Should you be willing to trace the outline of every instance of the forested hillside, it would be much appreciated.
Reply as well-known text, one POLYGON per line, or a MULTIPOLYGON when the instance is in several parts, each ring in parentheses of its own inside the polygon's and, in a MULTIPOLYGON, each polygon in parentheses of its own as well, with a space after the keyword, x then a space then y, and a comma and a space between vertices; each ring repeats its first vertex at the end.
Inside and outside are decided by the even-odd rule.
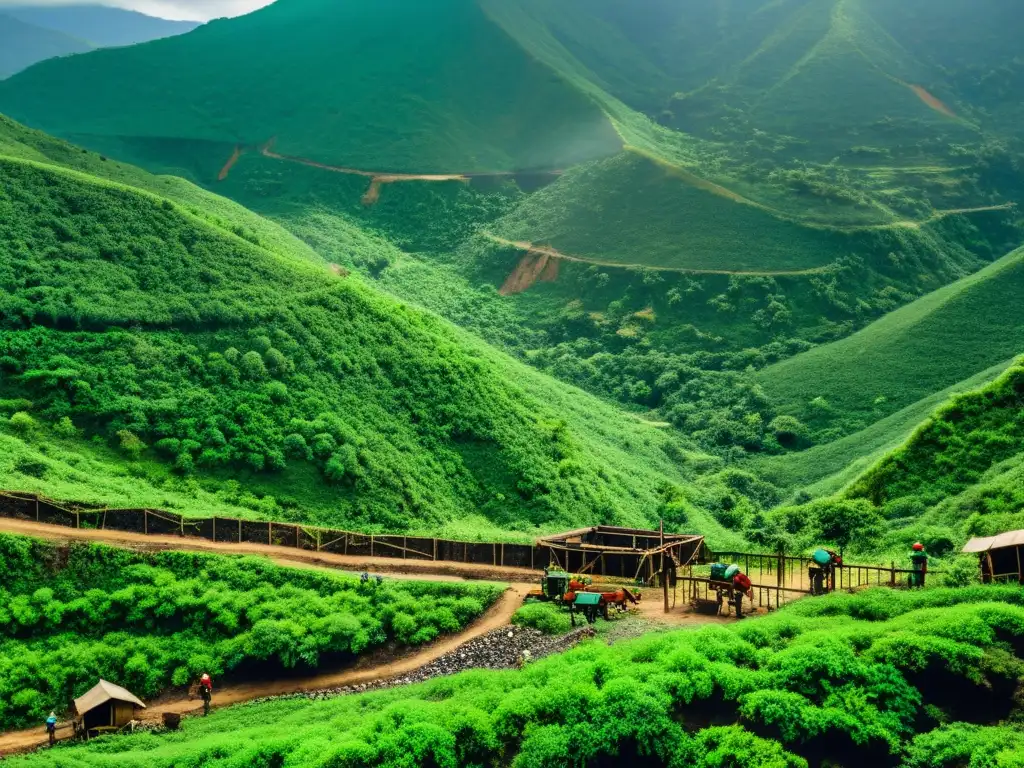
MULTIPOLYGON (((623 421, 658 445, 681 433, 695 448, 778 486, 755 505, 835 491, 895 445, 962 383, 982 384, 1022 350, 1016 296, 1024 185, 1013 89, 1019 76, 1010 17, 995 0, 985 0, 983 12, 960 0, 933 9, 924 2, 765 0, 621 3, 616 0, 445 0, 439 5, 282 0, 248 16, 214 22, 181 37, 40 65, 0 85, 0 109, 105 155, 63 153, 44 140, 22 141, 47 158, 155 193, 230 231, 236 221, 259 242, 311 261, 327 260, 447 319, 541 372, 637 413, 623 421), (282 225, 283 230, 170 177, 148 177, 117 163, 127 160, 213 189, 282 225)), ((503 467, 485 504, 536 503, 516 472, 503 467)), ((695 505, 736 526, 736 516, 695 491, 695 505)), ((458 453, 458 466, 474 466, 478 434, 458 453)), ((201 439, 160 432, 144 444, 201 439)), ((443 496, 464 496, 468 487, 448 478, 443 496)), ((324 449, 313 462, 322 473, 337 451, 324 449)), ((186 452, 194 463, 216 446, 186 452)), ((166 458, 188 463, 179 445, 166 458)), ((233 350, 263 353, 232 340, 233 350)), ((550 385, 540 376, 523 388, 550 385)), ((497 455, 509 461, 503 437, 497 455)))
MULTIPOLYGON (((128 182, 145 174, 51 141, 7 123, 0 204, 3 208, 2 405, 5 415, 4 484, 76 499, 153 504, 153 496, 187 510, 209 511, 208 503, 248 508, 247 513, 351 526, 364 530, 488 531, 528 531, 584 521, 649 523, 669 486, 692 475, 701 458, 669 435, 582 394, 544 379, 432 316, 377 293, 358 278, 308 256, 268 222, 259 230, 227 204, 206 208, 207 194, 172 183, 166 197, 53 163, 64 152, 80 167, 94 166, 128 182), (138 479, 109 487, 85 467, 107 466, 105 450, 119 458, 109 473, 138 479)), ((693 524, 718 525, 695 509, 693 524)), ((162 180, 149 176, 147 187, 159 190, 162 180)))

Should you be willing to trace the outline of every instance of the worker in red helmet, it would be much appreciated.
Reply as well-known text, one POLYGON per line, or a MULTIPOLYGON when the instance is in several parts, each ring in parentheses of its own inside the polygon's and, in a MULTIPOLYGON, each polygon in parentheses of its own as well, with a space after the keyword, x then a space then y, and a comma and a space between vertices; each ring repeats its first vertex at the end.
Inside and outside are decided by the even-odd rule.
POLYGON ((752 583, 748 577, 740 571, 732 578, 733 591, 733 599, 737 618, 742 618, 742 603, 744 595, 748 596, 753 601, 752 583))
POLYGON ((912 572, 909 576, 908 585, 912 587, 924 587, 927 570, 928 558, 923 544, 917 541, 912 547, 912 552, 910 557, 912 566, 912 572))
POLYGON ((207 673, 203 673, 200 679, 199 691, 203 701, 204 716, 209 714, 212 698, 212 681, 210 675, 207 673))

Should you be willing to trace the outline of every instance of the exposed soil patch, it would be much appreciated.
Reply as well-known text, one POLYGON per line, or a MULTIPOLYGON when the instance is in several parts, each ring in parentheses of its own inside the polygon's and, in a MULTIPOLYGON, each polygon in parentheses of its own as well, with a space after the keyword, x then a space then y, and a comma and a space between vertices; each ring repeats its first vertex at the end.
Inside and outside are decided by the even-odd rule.
MULTIPOLYGON (((507 278, 499 290, 499 294, 503 296, 511 295, 523 292, 530 288, 538 279, 542 279, 551 261, 557 262, 557 258, 553 259, 549 253, 528 249, 527 253, 522 257, 514 270, 507 278)), ((557 266, 555 274, 557 277, 557 266)))
POLYGON ((240 145, 236 145, 231 156, 229 158, 218 174, 217 181, 224 181, 228 176, 231 170, 243 154, 244 150, 240 145))
POLYGON ((911 90, 919 97, 922 102, 935 111, 952 118, 958 118, 955 112, 942 101, 936 97, 923 87, 919 85, 908 84, 911 90))

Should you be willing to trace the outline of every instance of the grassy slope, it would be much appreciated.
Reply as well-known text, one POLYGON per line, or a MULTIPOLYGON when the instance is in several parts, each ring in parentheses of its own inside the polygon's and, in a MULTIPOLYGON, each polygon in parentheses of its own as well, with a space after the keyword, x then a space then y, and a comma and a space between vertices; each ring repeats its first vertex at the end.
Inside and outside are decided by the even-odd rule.
POLYGON ((760 383, 780 409, 810 423, 820 435, 837 437, 894 413, 1020 352, 1024 345, 1024 316, 1019 298, 1024 286, 1024 250, 1018 250, 976 273, 889 314, 849 338, 817 348, 763 370, 757 375, 760 383), (811 403, 818 397, 828 402, 825 408, 811 403))
MULTIPOLYGON (((135 504, 154 497, 161 486, 187 512, 203 513, 204 493, 220 491, 221 501, 253 505, 257 513, 360 526, 443 530, 442 525, 517 529, 577 523, 586 518, 642 523, 656 506, 664 477, 683 478, 676 460, 686 460, 670 438, 506 358, 444 323, 386 298, 242 230, 247 240, 173 203, 137 189, 36 161, 3 160, 6 215, 5 396, 34 400, 36 419, 51 424, 64 416, 104 442, 125 429, 160 447, 115 470, 143 477, 135 504), (173 480, 163 457, 200 482, 173 480), (224 484, 231 477, 243 481, 242 495, 224 484), (261 502, 244 492, 274 496, 261 502)), ((104 479, 82 471, 87 467, 115 466, 99 447, 67 460, 63 446, 45 429, 33 438, 31 427, 19 437, 29 461, 12 460, 5 484, 85 499, 105 499, 104 479)), ((118 493, 131 494, 130 485, 118 480, 118 493)))
POLYGON ((1005 371, 1011 361, 1006 360, 948 388, 930 395, 860 431, 829 443, 798 452, 751 458, 751 465, 756 473, 780 487, 790 491, 803 490, 816 497, 835 493, 857 478, 873 464, 904 442, 923 421, 955 394, 970 391, 988 383, 1005 371))
POLYGON ((650 763, 698 767, 802 768, 832 762, 902 765, 906 768, 952 768, 966 764, 972 750, 989 755, 1003 749, 1004 759, 985 764, 1009 768, 1022 737, 1015 725, 985 728, 960 723, 991 724, 1013 711, 1012 697, 1023 662, 1018 656, 1024 625, 1021 590, 1011 587, 940 589, 898 594, 884 588, 801 601, 770 617, 724 626, 709 626, 605 644, 600 639, 512 672, 475 671, 389 691, 316 701, 298 698, 230 708, 184 722, 180 732, 141 734, 12 759, 12 767, 67 766, 150 768, 206 764, 315 766, 512 765, 521 768, 576 764, 650 763), (899 763, 907 746, 914 757, 899 763), (952 734, 940 723, 954 721, 952 734))
POLYGON ((1024 358, 1017 360, 1004 374, 986 387, 954 397, 918 428, 905 444, 889 454, 854 482, 848 490, 849 495, 866 497, 879 505, 907 497, 921 498, 932 505, 944 497, 954 496, 979 481, 992 466, 1021 454, 1021 441, 1024 437, 1024 358))
POLYGON ((179 177, 152 174, 137 167, 116 161, 19 124, 4 115, 0 115, 0 155, 51 164, 75 170, 110 181, 138 188, 178 203, 190 213, 222 229, 244 234, 275 251, 316 263, 323 263, 322 258, 311 248, 279 225, 224 197, 209 192, 179 177))
POLYGON ((676 270, 762 272, 799 271, 824 267, 855 248, 849 236, 784 221, 758 209, 688 185, 668 168, 629 152, 624 154, 575 168, 553 184, 530 196, 512 214, 493 225, 494 234, 513 240, 548 245, 566 253, 592 260, 676 270))
POLYGON ((615 151, 621 143, 598 107, 528 57, 480 12, 473 0, 444 0, 429 7, 411 0, 388 0, 370 5, 352 1, 285 0, 241 18, 213 22, 186 35, 125 49, 100 51, 71 69, 48 64, 0 87, 0 108, 53 133, 153 139, 166 137, 222 142, 228 151, 233 143, 261 143, 277 136, 276 151, 329 163, 372 170, 423 172, 492 171, 561 166, 615 151))
POLYGON ((88 51, 93 47, 88 43, 67 34, 42 27, 26 22, 4 13, 0 13, 0 79, 10 76, 36 63, 50 58, 88 51))

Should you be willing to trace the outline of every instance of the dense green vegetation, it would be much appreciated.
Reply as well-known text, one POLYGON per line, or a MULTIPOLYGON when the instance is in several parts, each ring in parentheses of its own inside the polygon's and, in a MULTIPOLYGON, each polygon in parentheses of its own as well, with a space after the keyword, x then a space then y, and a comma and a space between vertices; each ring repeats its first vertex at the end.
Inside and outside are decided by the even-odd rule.
POLYGON ((260 558, 241 558, 174 552, 145 555, 98 545, 73 545, 69 548, 22 537, 0 535, 0 569, 5 575, 0 600, 0 729, 40 722, 50 710, 64 711, 100 677, 119 683, 145 699, 171 688, 189 685, 205 672, 220 678, 229 673, 276 672, 286 669, 310 670, 326 663, 341 664, 384 644, 417 645, 464 627, 498 597, 502 587, 491 585, 393 581, 361 583, 357 578, 274 566, 260 558))
POLYGON ((807 391, 840 375, 827 346, 800 363, 807 348, 847 337, 892 311, 982 268, 1022 242, 1019 215, 1008 204, 1021 199, 1021 146, 1007 128, 1017 67, 1003 12, 993 5, 984 20, 965 2, 950 2, 940 15, 871 0, 696 2, 643 1, 626 13, 618 1, 450 0, 429 12, 404 0, 372 5, 283 0, 251 16, 214 23, 181 38, 41 66, 0 86, 0 108, 108 154, 209 185, 281 223, 330 260, 367 274, 404 299, 426 306, 557 378, 639 409, 695 437, 702 447, 728 457, 801 449, 841 439, 1016 354, 1017 336, 1001 334, 1012 313, 962 329, 998 342, 974 343, 949 372, 909 368, 908 377, 872 382, 873 396, 807 391), (376 205, 360 204, 369 179, 260 155, 259 148, 276 135, 275 152, 374 171, 566 170, 558 180, 522 176, 443 183, 387 183, 376 205), (486 234, 550 245, 594 263, 561 262, 555 275, 515 296, 497 295, 524 255, 489 239, 486 234), (238 145, 246 151, 222 180, 219 172, 238 145), (955 43, 965 26, 985 46, 955 43), (704 270, 755 274, 692 274, 704 270))
POLYGON ((762 370, 756 379, 780 413, 794 416, 807 425, 816 442, 832 439, 858 430, 955 383, 1024 351, 1024 318, 1017 298, 1024 289, 1024 250, 1017 250, 977 273, 938 290, 890 314, 848 338, 812 350, 762 370))
POLYGON ((638 760, 657 766, 803 766, 837 761, 884 766, 962 766, 965 747, 975 746, 999 768, 1014 767, 1012 747, 1020 741, 1020 702, 1014 698, 1024 667, 1019 651, 1024 634, 1024 593, 1018 588, 976 588, 895 594, 884 589, 803 601, 761 620, 649 636, 608 646, 599 639, 517 671, 468 673, 398 690, 317 702, 290 700, 225 709, 208 718, 188 721, 180 733, 135 735, 14 760, 15 766, 234 766, 260 764, 297 766, 513 765, 517 766, 596 765, 638 760))
MULTIPOLYGON (((676 440, 575 391, 547 381, 435 318, 377 294, 356 279, 333 273, 298 242, 249 214, 235 219, 231 203, 192 213, 209 196, 186 186, 172 186, 175 200, 50 164, 71 150, 12 130, 13 154, 43 158, 2 160, 0 247, 4 249, 0 389, 4 429, 20 448, 6 457, 6 486, 52 493, 70 499, 110 502, 103 481, 64 459, 70 449, 87 464, 106 461, 95 451, 108 447, 120 452, 121 471, 140 478, 138 503, 152 503, 149 489, 168 489, 160 504, 203 515, 210 495, 250 514, 374 530, 502 536, 589 521, 649 524, 668 488, 714 466, 676 440)), ((689 523, 725 533, 711 517, 694 507, 689 523)), ((82 166, 107 165, 101 158, 71 153, 82 166)), ((139 171, 114 169, 110 173, 132 184, 139 171)), ((159 188, 160 180, 150 176, 146 187, 159 188)))
POLYGON ((511 623, 519 626, 533 628, 545 633, 553 635, 563 634, 571 629, 571 619, 567 611, 560 606, 549 602, 527 602, 512 616, 511 623))
POLYGON ((4 12, 0 17, 0 79, 7 77, 35 63, 48 58, 87 51, 93 47, 86 41, 64 33, 25 22, 4 12))
MULTIPOLYGON (((905 444, 887 456, 850 486, 847 495, 867 498, 886 509, 907 511, 932 507, 949 498, 954 498, 990 476, 991 468, 1002 465, 1000 475, 1009 468, 1004 462, 1019 463, 1024 456, 1021 447, 1024 436, 1024 359, 1020 359, 994 382, 982 389, 955 397, 920 426, 905 444)), ((1008 487, 1009 494, 985 494, 988 501, 970 512, 977 515, 998 514, 1000 519, 992 528, 1012 527, 1024 519, 1019 513, 1022 498, 1008 487), (1015 518, 1008 518, 1006 513, 1017 513, 1015 518)), ((982 521, 972 522, 970 527, 976 529, 982 521)), ((949 522, 964 524, 962 517, 949 522)))

